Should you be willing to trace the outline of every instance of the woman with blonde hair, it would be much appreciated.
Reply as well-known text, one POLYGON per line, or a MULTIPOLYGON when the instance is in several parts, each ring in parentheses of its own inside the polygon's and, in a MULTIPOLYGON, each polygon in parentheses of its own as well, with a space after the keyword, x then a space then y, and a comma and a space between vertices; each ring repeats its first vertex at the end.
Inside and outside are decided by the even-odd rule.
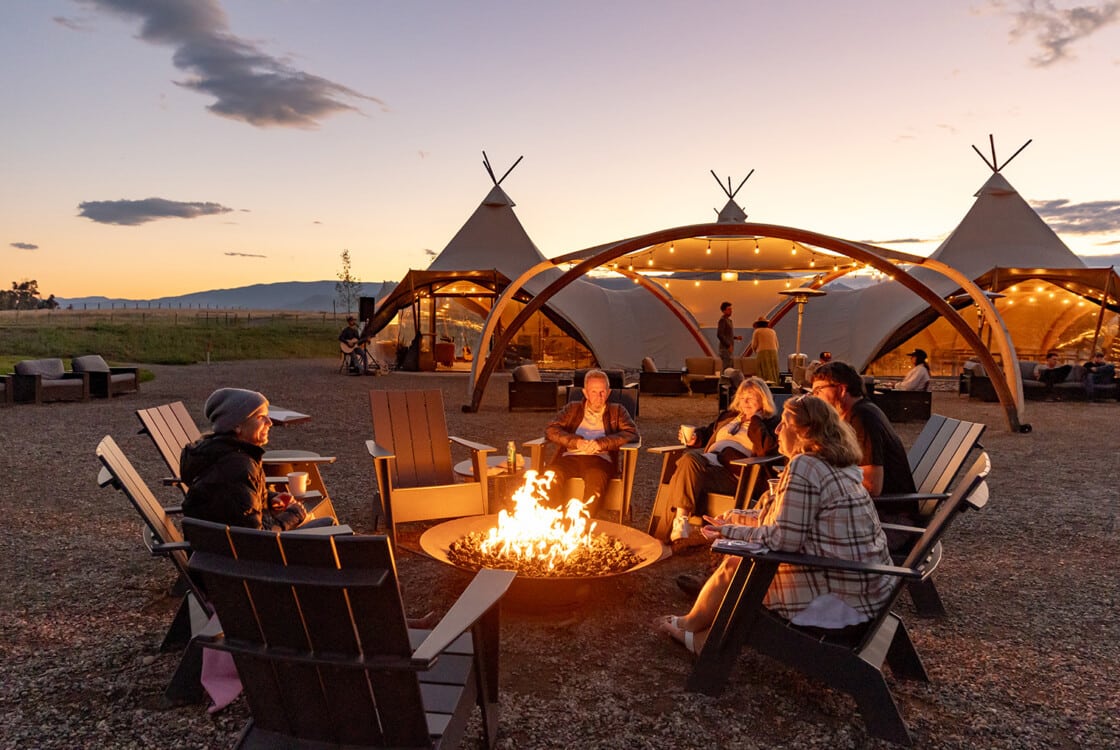
MULTIPOLYGON (((744 457, 777 455, 778 445, 775 429, 779 421, 772 395, 765 381, 756 376, 745 379, 738 387, 729 407, 707 426, 688 431, 683 426, 677 437, 680 443, 688 448, 678 459, 669 481, 668 491, 676 512, 670 538, 674 542, 691 538, 690 516, 705 513, 706 508, 700 507, 708 492, 727 494, 735 492, 738 476, 731 462, 744 457)), ((706 543, 702 537, 696 537, 700 543, 706 543)))
MULTIPOLYGON (((752 541, 772 550, 891 565, 887 542, 871 499, 864 487, 858 463, 861 453, 853 431, 824 400, 807 395, 786 401, 778 431, 780 452, 790 459, 774 493, 763 496, 756 519, 735 514, 733 524, 726 518, 709 518, 703 533, 707 539, 725 538, 752 541)), ((770 613, 797 626, 820 629, 825 634, 846 634, 869 621, 892 592, 894 582, 887 576, 836 572, 781 565, 763 602, 770 613)), ((682 616, 663 616, 655 624, 696 654, 700 652, 740 558, 728 555, 704 585, 690 612, 682 616)))

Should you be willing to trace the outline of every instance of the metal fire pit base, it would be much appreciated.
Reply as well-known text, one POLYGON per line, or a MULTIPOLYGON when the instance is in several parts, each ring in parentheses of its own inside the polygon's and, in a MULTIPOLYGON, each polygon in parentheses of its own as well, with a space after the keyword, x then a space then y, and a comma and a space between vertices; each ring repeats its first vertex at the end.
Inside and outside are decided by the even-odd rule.
MULTIPOLYGON (((503 607, 523 612, 552 616, 569 611, 583 604, 588 599, 595 581, 612 578, 632 572, 669 556, 669 547, 645 533, 625 525, 595 520, 595 533, 604 533, 628 546, 640 559, 639 563, 625 570, 598 576, 574 577, 532 577, 519 574, 514 580, 503 600, 503 607)), ((427 529, 421 536, 419 542, 423 551, 431 557, 454 567, 466 570, 449 559, 448 553, 451 544, 474 532, 485 532, 497 526, 497 514, 454 519, 427 529)))

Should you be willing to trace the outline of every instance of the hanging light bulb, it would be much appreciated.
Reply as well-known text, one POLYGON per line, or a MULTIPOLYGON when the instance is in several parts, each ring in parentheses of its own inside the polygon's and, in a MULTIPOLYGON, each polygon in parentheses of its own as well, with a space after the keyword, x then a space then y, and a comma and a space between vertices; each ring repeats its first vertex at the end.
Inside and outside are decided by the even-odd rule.
POLYGON ((711 241, 709 238, 707 246, 706 254, 709 255, 711 254, 711 241))
POLYGON ((755 240, 754 251, 755 255, 760 254, 760 250, 758 238, 756 236, 755 240))
POLYGON ((675 252, 675 248, 673 243, 671 243, 669 249, 670 254, 676 253, 675 252))
POLYGON ((788 288, 792 287, 791 286, 791 281, 787 280, 785 283, 785 287, 788 288))
POLYGON ((815 259, 811 258, 809 264, 810 267, 815 267, 815 259))
POLYGON ((694 287, 699 287, 700 283, 699 280, 694 281, 694 287))
POLYGON ((648 267, 649 266, 653 266, 654 263, 652 253, 651 254, 647 262, 648 267))
POLYGON ((634 269, 633 263, 631 261, 628 267, 628 270, 633 271, 634 269))
POLYGON ((796 256, 797 252, 796 244, 791 241, 791 256, 796 256))
POLYGON ((756 277, 753 282, 756 287, 759 283, 759 281, 756 277))

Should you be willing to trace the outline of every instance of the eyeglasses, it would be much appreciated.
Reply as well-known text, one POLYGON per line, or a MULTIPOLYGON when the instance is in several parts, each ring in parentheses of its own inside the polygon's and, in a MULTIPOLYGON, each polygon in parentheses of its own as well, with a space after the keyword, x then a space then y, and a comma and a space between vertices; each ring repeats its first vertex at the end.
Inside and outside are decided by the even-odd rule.
POLYGON ((811 390, 810 393, 815 396, 824 390, 837 387, 837 384, 830 383, 826 384, 814 385, 811 390))

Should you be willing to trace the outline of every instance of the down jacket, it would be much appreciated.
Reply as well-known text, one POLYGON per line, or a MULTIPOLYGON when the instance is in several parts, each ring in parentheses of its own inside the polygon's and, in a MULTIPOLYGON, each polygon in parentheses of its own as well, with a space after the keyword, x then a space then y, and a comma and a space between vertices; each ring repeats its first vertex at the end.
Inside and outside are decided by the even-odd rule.
POLYGON ((299 502, 293 503, 286 509, 274 515, 269 509, 270 494, 261 460, 264 450, 259 446, 238 439, 227 433, 207 435, 182 449, 180 466, 181 478, 189 488, 183 506, 183 515, 232 526, 271 530, 286 530, 301 525, 307 512, 299 502))

